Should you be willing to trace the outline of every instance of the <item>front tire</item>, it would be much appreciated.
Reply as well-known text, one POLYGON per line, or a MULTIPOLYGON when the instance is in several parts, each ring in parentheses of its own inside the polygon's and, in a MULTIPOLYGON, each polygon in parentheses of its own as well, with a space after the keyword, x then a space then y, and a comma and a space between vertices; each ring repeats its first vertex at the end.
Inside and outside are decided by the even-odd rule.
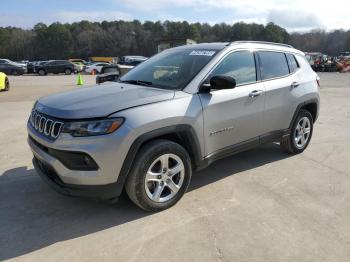
POLYGON ((312 136, 313 130, 313 118, 310 112, 306 110, 302 109, 298 114, 294 122, 292 127, 291 132, 288 136, 282 138, 281 147, 287 152, 293 154, 297 154, 301 153, 306 149, 310 142, 312 136))
POLYGON ((72 74, 72 70, 68 68, 64 70, 66 71, 64 72, 66 76, 67 75, 71 75, 72 74))
POLYGON ((192 171, 190 158, 186 150, 178 144, 167 140, 155 140, 143 146, 137 155, 131 171, 127 179, 125 188, 130 199, 138 206, 147 211, 160 211, 169 208, 174 205, 182 198, 188 187, 191 179, 192 171))

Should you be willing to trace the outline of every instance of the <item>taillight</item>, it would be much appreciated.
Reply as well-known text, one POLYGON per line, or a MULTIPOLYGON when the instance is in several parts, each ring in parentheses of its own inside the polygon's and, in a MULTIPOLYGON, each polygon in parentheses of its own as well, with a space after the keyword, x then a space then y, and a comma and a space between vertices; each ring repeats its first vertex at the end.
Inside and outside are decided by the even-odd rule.
POLYGON ((320 88, 320 77, 317 76, 316 81, 319 88, 320 88))

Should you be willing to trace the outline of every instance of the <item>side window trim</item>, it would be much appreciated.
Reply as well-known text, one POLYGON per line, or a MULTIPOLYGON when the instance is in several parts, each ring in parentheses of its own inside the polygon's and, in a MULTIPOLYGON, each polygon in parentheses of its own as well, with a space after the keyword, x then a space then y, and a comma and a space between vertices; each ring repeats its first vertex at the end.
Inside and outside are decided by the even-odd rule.
MULTIPOLYGON (((256 80, 251 82, 241 84, 237 84, 236 87, 244 86, 246 85, 250 85, 259 82, 258 73, 258 68, 257 61, 255 57, 255 51, 252 51, 248 49, 236 49, 238 50, 233 50, 223 56, 211 69, 202 80, 200 83, 200 85, 201 85, 206 82, 206 81, 211 74, 220 64, 220 63, 230 55, 237 52, 242 52, 247 51, 252 53, 253 55, 255 66, 255 68, 256 80)), ((212 90, 215 91, 221 91, 219 90, 212 90)))
POLYGON ((254 55, 256 64, 257 80, 257 82, 261 82, 263 81, 262 76, 261 67, 262 69, 261 64, 261 62, 259 54, 259 51, 254 51, 254 55))
MULTIPOLYGON (((262 66, 261 63, 261 59, 259 55, 259 52, 265 52, 263 51, 272 52, 283 53, 287 62, 288 68, 289 70, 289 64, 288 60, 286 56, 286 52, 277 50, 270 50, 258 49, 260 50, 256 50, 256 54, 258 58, 259 64, 259 71, 261 75, 261 79, 257 82, 262 82, 275 80, 288 77, 296 73, 300 68, 300 66, 298 61, 295 57, 295 59, 298 64, 298 70, 292 73, 290 73, 290 70, 288 75, 286 75, 278 77, 270 78, 266 79, 262 79, 262 74, 261 70, 262 66)), ((291 54, 294 56, 294 55, 292 52, 291 54)))
POLYGON ((287 53, 284 53, 285 58, 287 62, 289 73, 289 75, 293 73, 292 70, 289 59, 288 60, 287 53))
POLYGON ((295 74, 300 68, 300 65, 297 59, 293 53, 285 53, 285 54, 287 61, 289 69, 290 74, 289 75, 295 74), (293 72, 291 71, 291 67, 290 62, 288 58, 288 55, 292 56, 292 57, 294 60, 297 66, 296 70, 293 72))

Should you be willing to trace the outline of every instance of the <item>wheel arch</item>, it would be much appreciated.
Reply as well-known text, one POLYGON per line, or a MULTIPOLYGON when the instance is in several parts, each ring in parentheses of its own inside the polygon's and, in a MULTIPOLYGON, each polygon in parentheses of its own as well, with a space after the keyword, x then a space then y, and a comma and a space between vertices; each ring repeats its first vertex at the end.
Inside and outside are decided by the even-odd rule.
POLYGON ((132 144, 127 154, 117 180, 117 191, 119 196, 124 187, 126 179, 131 169, 133 163, 140 148, 147 143, 159 139, 164 139, 169 140, 175 142, 179 144, 185 148, 189 154, 191 159, 192 169, 197 169, 200 167, 202 159, 202 155, 200 146, 198 138, 192 126, 183 124, 185 125, 179 125, 169 126, 154 130, 144 134, 140 135, 132 144))
POLYGON ((44 71, 44 74, 47 74, 47 70, 44 68, 41 68, 37 69, 37 71, 38 75, 40 71, 44 71))
POLYGON ((294 122, 300 110, 304 109, 310 112, 313 118, 313 122, 315 123, 318 117, 319 103, 319 101, 315 98, 316 99, 311 99, 304 102, 298 105, 295 111, 292 119, 290 123, 289 129, 291 129, 294 122))
POLYGON ((316 122, 318 114, 318 107, 317 102, 311 102, 309 103, 308 103, 302 106, 300 109, 304 109, 310 112, 312 116, 313 120, 313 122, 316 122))

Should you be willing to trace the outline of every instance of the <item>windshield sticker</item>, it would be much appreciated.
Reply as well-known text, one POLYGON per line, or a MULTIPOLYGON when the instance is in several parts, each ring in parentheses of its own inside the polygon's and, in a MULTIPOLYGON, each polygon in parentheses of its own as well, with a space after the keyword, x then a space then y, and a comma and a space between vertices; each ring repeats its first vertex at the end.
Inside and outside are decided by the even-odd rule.
POLYGON ((196 50, 192 51, 189 55, 202 56, 213 56, 215 53, 215 51, 205 50, 196 50))

